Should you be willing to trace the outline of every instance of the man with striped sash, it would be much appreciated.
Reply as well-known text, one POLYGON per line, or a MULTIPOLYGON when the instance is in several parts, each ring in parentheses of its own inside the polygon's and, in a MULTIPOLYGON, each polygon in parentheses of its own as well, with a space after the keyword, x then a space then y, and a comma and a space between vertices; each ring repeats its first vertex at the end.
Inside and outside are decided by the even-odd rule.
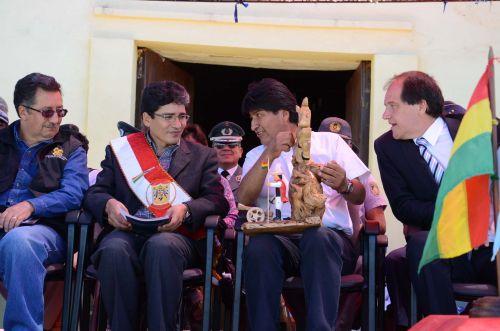
POLYGON ((102 240, 91 259, 96 266, 101 284, 103 300, 112 330, 139 330, 139 307, 140 280, 142 275, 146 286, 147 325, 149 330, 176 330, 182 291, 182 275, 184 270, 201 264, 204 258, 203 239, 205 234, 203 224, 206 216, 214 214, 225 215, 229 209, 220 184, 215 151, 205 146, 184 141, 180 136, 189 118, 185 108, 189 103, 189 96, 185 88, 171 80, 149 84, 142 93, 141 110, 145 132, 139 132, 115 139, 106 149, 106 158, 101 164, 103 170, 98 176, 95 184, 85 197, 84 205, 100 223, 112 229, 102 240), (168 222, 158 227, 152 234, 135 233, 123 214, 129 214, 142 219, 169 218, 168 222))

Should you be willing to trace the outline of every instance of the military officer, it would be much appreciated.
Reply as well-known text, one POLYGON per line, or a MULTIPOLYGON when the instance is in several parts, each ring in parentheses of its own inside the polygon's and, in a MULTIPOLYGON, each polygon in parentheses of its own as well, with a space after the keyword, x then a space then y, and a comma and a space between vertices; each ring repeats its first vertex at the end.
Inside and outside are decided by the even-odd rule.
POLYGON ((235 123, 228 121, 224 121, 214 126, 209 134, 209 138, 216 151, 219 165, 218 171, 220 175, 226 178, 229 182, 234 195, 236 198, 236 190, 238 189, 242 176, 242 168, 238 163, 243 154, 243 150, 241 144, 245 132, 240 126, 235 123))

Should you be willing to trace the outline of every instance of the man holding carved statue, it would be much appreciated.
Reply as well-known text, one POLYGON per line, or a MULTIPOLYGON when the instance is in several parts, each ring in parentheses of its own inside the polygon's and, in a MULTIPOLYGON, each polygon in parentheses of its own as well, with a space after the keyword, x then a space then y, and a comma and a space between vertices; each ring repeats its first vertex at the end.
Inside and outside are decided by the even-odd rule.
POLYGON ((279 172, 290 203, 281 204, 281 217, 309 222, 320 219, 322 226, 308 228, 300 234, 285 235, 259 234, 251 236, 244 254, 244 268, 249 322, 251 330, 276 330, 278 326, 280 296, 284 280, 288 277, 301 275, 303 281, 306 304, 308 330, 333 330, 337 314, 341 274, 352 273, 357 255, 349 239, 353 231, 346 202, 360 204, 364 202, 365 191, 358 178, 369 174, 368 169, 338 134, 310 132, 310 114, 306 98, 299 109, 295 98, 285 85, 273 79, 264 79, 251 85, 242 103, 242 113, 251 117, 251 129, 256 133, 262 144, 247 153, 243 167, 243 177, 238 193, 239 202, 244 205, 260 207, 265 210, 275 208, 269 205, 268 185, 279 172))
POLYGON ((139 310, 140 276, 144 278, 147 300, 147 326, 149 330, 175 330, 177 326, 179 307, 181 300, 183 271, 201 264, 205 257, 203 240, 205 233, 203 225, 206 216, 215 214, 224 215, 228 212, 228 204, 224 196, 217 171, 217 160, 215 151, 205 146, 185 141, 180 137, 189 117, 185 110, 189 102, 189 96, 185 88, 171 80, 149 84, 143 91, 141 103, 142 120, 146 131, 114 139, 106 149, 106 157, 101 166, 103 170, 98 176, 96 184, 87 192, 84 205, 100 223, 112 229, 103 239, 92 257, 101 285, 103 300, 112 330, 139 330, 139 310), (146 224, 156 218, 163 220, 159 226, 154 226, 150 233, 144 233, 134 227, 139 224, 146 224))

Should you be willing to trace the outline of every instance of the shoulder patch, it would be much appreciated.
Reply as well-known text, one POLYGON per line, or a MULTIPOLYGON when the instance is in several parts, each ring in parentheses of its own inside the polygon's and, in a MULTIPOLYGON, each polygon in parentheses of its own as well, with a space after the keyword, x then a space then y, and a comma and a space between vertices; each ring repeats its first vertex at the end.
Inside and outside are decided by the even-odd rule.
POLYGON ((67 160, 65 156, 64 155, 64 150, 60 147, 62 146, 55 146, 52 151, 45 156, 45 157, 50 158, 58 158, 63 160, 67 160))

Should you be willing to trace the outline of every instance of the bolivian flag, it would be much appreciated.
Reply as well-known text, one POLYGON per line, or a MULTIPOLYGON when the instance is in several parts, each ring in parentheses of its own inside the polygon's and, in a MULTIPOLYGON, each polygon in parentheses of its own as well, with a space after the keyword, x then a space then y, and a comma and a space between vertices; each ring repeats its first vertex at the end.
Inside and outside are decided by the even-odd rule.
POLYGON ((490 216, 490 196, 489 192, 490 176, 494 174, 492 143, 492 113, 490 107, 488 85, 492 64, 491 60, 473 94, 454 141, 448 166, 445 172, 438 192, 432 224, 419 266, 419 271, 425 265, 436 259, 458 257, 487 242, 487 238, 490 216))

